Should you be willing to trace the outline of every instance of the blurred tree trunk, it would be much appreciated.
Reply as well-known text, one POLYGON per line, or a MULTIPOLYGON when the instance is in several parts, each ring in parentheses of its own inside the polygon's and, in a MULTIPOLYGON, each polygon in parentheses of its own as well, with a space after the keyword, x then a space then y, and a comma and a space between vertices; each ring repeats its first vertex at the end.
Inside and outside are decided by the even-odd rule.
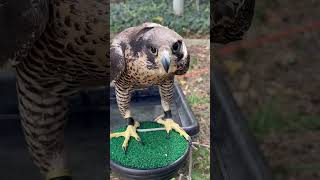
POLYGON ((173 0, 173 8, 175 15, 180 16, 182 16, 184 11, 184 0, 173 0))

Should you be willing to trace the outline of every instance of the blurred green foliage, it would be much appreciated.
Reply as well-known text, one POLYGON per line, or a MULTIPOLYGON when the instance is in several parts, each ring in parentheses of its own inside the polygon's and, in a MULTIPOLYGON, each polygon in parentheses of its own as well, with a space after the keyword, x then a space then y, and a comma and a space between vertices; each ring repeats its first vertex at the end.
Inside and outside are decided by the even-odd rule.
POLYGON ((192 95, 187 96, 187 100, 190 105, 193 106, 199 105, 201 104, 210 103, 210 99, 208 97, 204 97, 198 96, 194 94, 190 94, 192 95))
POLYGON ((284 133, 295 132, 316 131, 320 130, 320 117, 315 115, 303 115, 293 111, 291 112, 286 111, 281 108, 281 98, 277 97, 272 99, 264 105, 260 106, 256 112, 249 118, 249 125, 251 129, 254 133, 258 139, 262 139, 266 136, 272 133, 280 133, 278 132, 284 133))
POLYGON ((110 22, 111 32, 114 33, 120 32, 126 28, 134 26, 139 25, 145 22, 153 22, 158 23, 173 29, 178 33, 182 35, 189 34, 196 34, 198 35, 209 34, 209 30, 210 22, 209 18, 210 10, 209 0, 205 0, 200 1, 199 6, 199 12, 197 9, 196 0, 185 0, 184 9, 184 14, 181 16, 177 16, 174 14, 172 0, 127 0, 124 2, 111 4, 111 9, 110 22))

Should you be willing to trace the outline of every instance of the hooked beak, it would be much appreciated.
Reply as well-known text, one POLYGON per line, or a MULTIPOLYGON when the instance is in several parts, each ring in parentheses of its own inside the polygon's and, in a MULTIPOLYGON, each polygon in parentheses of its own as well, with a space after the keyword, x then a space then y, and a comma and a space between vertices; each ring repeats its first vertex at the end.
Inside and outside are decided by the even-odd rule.
POLYGON ((171 62, 169 53, 166 51, 165 50, 162 54, 161 60, 162 66, 163 64, 164 69, 166 72, 167 73, 168 73, 170 65, 170 61, 171 62))

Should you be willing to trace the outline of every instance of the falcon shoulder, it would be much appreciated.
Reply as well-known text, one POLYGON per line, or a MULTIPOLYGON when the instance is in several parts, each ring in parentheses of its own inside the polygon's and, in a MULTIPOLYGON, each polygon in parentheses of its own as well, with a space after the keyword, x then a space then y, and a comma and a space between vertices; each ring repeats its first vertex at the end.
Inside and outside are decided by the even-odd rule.
POLYGON ((118 79, 120 75, 125 69, 124 49, 125 48, 121 46, 121 43, 116 43, 118 42, 114 43, 113 43, 110 48, 110 66, 111 64, 110 79, 111 81, 114 80, 118 79))
POLYGON ((23 57, 26 56, 29 50, 33 45, 35 41, 39 39, 40 36, 43 32, 49 19, 49 0, 5 0, 0 2, 0 40, 1 38, 0 45, 1 52, 0 55, 0 64, 6 63, 8 59, 10 59, 18 61, 19 57, 23 57))
POLYGON ((211 32, 212 36, 211 41, 215 43, 223 43, 223 44, 238 40, 241 40, 244 34, 249 28, 251 24, 254 13, 255 0, 213 0, 213 12, 210 17, 212 24, 211 32))

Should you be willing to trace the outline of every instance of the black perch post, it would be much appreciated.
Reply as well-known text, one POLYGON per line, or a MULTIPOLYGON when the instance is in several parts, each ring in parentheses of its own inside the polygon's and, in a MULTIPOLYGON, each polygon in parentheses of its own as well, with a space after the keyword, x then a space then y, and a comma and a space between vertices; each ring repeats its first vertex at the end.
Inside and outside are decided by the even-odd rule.
POLYGON ((248 125, 235 101, 229 88, 224 80, 222 70, 215 66, 212 70, 213 74, 211 82, 212 91, 214 95, 212 104, 213 108, 211 126, 211 130, 213 137, 212 147, 211 166, 213 170, 211 176, 213 179, 230 180, 271 180, 272 178, 271 172, 261 152, 260 151, 256 142, 248 127, 248 125))

